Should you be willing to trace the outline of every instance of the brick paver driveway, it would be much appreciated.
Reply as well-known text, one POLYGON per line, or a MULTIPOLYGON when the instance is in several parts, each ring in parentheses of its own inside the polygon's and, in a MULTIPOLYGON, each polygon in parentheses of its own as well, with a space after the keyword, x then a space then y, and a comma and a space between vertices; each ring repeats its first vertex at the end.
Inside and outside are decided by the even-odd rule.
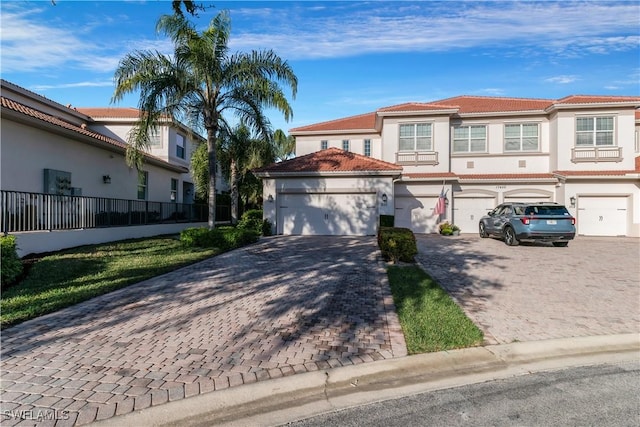
MULTIPOLYGON (((82 424, 214 390, 291 374, 406 355, 406 350, 375 238, 329 237, 279 237, 266 239, 254 245, 228 253, 8 329, 2 333, 2 426, 9 426, 22 422, 18 417, 59 418, 39 425, 61 425, 82 424)), ((34 425, 28 419, 20 425, 34 425)))
POLYGON ((503 343, 558 338, 640 332, 640 238, 603 238, 579 236, 564 249, 542 244, 531 244, 509 247, 499 240, 464 234, 458 237, 446 237, 438 235, 418 235, 419 253, 417 258, 422 267, 454 297, 473 321, 483 329, 487 343, 503 343))

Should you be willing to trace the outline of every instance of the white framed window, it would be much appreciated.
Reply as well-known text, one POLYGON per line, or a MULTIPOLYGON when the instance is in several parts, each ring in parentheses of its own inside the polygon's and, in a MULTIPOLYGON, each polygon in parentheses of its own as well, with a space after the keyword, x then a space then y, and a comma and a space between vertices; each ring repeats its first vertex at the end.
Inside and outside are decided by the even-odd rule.
POLYGON ((369 139, 365 139, 364 142, 364 147, 363 152, 364 156, 370 157, 371 155, 371 140, 369 139))
POLYGON ((529 151, 538 151, 540 146, 539 139, 539 125, 536 123, 524 123, 520 124, 505 124, 504 129, 504 152, 529 151))
POLYGON ((328 147, 328 141, 326 140, 321 140, 321 150, 326 150, 328 147))
POLYGON ((400 124, 399 129, 399 151, 432 151, 432 127, 430 123, 413 123, 411 124, 400 124))
POLYGON ((348 140, 343 140, 342 143, 342 149, 345 151, 350 151, 350 141, 348 140))
POLYGON ((486 125, 462 125, 460 126, 455 126, 453 133, 453 152, 456 153, 485 152, 487 148, 486 125))
POLYGON ((610 116, 603 117, 576 117, 576 147, 612 146, 614 145, 614 117, 610 116))
POLYGON ((137 196, 138 200, 147 200, 148 192, 148 171, 141 171, 138 173, 138 177, 137 196))
POLYGON ((177 202, 178 196, 178 180, 173 178, 171 178, 171 185, 170 198, 171 202, 177 202))
POLYGON ((184 159, 185 157, 185 138, 184 136, 180 134, 176 134, 176 156, 179 158, 184 159))

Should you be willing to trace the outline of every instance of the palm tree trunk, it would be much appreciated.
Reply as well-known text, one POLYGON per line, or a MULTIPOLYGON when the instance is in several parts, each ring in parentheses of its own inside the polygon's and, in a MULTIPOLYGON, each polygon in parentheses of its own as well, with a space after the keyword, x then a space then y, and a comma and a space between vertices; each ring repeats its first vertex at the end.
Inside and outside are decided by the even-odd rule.
POLYGON ((208 206, 209 210, 208 215, 208 225, 209 229, 215 229, 216 213, 216 171, 217 167, 216 148, 216 130, 212 128, 207 128, 207 142, 208 154, 209 176, 209 189, 208 206))
POLYGON ((230 170, 231 192, 231 220, 233 225, 237 224, 238 220, 239 208, 239 175, 237 169, 237 162, 234 160, 232 160, 230 170))

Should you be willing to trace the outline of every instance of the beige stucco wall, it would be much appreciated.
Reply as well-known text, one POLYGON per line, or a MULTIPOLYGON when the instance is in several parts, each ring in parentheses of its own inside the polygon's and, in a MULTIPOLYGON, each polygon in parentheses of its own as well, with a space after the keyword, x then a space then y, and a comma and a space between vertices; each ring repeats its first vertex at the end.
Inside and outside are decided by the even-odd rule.
MULTIPOLYGON (((127 166, 122 154, 93 146, 12 121, 2 119, 2 133, 0 182, 3 190, 34 192, 40 193, 44 191, 44 169, 52 169, 71 172, 72 178, 71 186, 81 188, 83 196, 103 197, 127 199, 137 199, 137 171, 127 166), (103 184, 103 175, 110 175, 111 184, 103 184)), ((181 190, 182 181, 188 178, 188 174, 177 173, 146 163, 142 169, 149 172, 148 201, 170 202, 171 178, 179 179, 179 186, 181 190)), ((182 200, 180 193, 178 201, 182 200)))
POLYGON ((39 253, 55 251, 68 248, 90 244, 95 244, 134 238, 148 237, 169 234, 176 234, 186 228, 193 227, 206 227, 207 223, 178 223, 174 224, 165 224, 138 226, 102 228, 81 230, 30 232, 11 233, 17 240, 18 255, 21 257, 33 253, 39 253))
POLYGON ((367 139, 371 140, 371 157, 378 158, 382 157, 381 139, 379 135, 375 134, 362 133, 360 134, 329 135, 321 136, 304 136, 296 137, 296 156, 300 156, 316 152, 321 150, 321 140, 327 140, 327 148, 343 148, 342 140, 349 140, 350 144, 350 152, 358 154, 364 155, 364 140, 367 139))

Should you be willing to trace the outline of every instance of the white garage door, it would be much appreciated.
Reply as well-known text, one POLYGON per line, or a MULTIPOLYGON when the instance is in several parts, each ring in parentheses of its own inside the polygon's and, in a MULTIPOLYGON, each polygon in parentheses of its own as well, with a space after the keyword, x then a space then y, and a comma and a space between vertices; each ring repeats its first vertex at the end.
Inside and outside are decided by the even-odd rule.
POLYGON ((434 214, 434 209, 439 197, 425 197, 403 196, 395 196, 395 214, 394 225, 397 227, 409 228, 416 233, 431 233, 437 231, 438 215, 434 214))
POLYGON ((310 193, 312 194, 280 194, 279 199, 279 224, 281 224, 280 233, 287 235, 375 235, 377 231, 377 212, 376 195, 372 193, 344 194, 310 193))
POLYGON ((513 202, 529 203, 548 202, 552 201, 550 196, 527 196, 523 197, 511 196, 507 196, 509 197, 505 197, 504 201, 506 202, 510 202, 515 203, 513 202))
POLYGON ((578 234, 596 236, 623 236, 627 234, 627 222, 628 214, 627 197, 592 197, 582 196, 578 198, 577 208, 577 226, 578 234))
POLYGON ((474 233, 478 232, 478 226, 480 218, 485 215, 496 206, 495 198, 491 197, 480 197, 476 198, 455 198, 453 202, 453 222, 460 227, 462 233, 474 233))

